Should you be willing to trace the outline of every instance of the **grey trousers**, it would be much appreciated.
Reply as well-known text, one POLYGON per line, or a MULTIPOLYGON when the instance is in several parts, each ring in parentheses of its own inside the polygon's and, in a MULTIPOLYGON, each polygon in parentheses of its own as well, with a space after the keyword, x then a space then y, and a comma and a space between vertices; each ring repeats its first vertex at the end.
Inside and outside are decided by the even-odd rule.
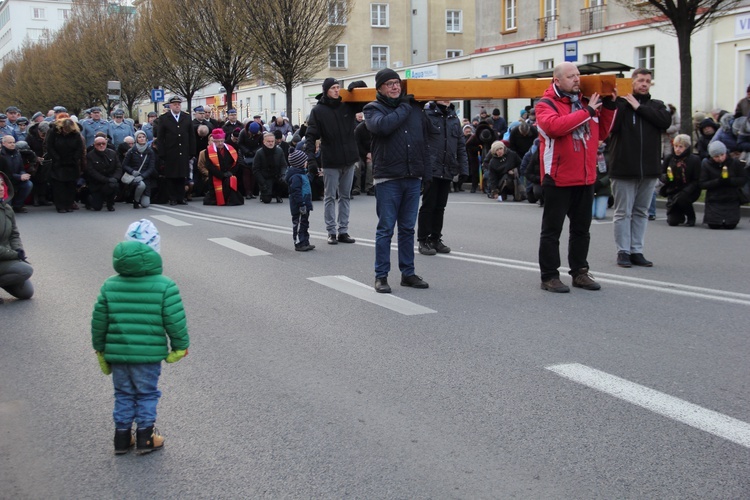
POLYGON ((611 183, 614 200, 614 235, 618 252, 625 252, 629 254, 643 253, 644 240, 648 221, 648 211, 657 179, 653 178, 636 180, 612 179, 611 183))
POLYGON ((0 261, 0 287, 16 298, 21 299, 30 299, 33 295, 34 289, 29 279, 33 273, 33 268, 28 264, 19 260, 12 260, 10 261, 0 261))
POLYGON ((342 169, 334 168, 324 168, 323 172, 324 188, 324 219, 326 226, 327 234, 332 235, 348 233, 348 228, 350 209, 351 192, 354 174, 354 164, 342 169), (338 232, 337 229, 336 206, 336 197, 338 193, 338 232))

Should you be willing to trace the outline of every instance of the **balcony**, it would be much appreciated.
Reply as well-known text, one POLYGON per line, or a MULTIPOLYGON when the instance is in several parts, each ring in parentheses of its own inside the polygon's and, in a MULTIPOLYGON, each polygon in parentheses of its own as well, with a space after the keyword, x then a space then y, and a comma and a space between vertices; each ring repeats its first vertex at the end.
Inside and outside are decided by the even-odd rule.
POLYGON ((544 41, 549 41, 556 40, 558 31, 557 29, 558 19, 559 15, 552 15, 554 16, 549 16, 538 19, 539 38, 544 41))
POLYGON ((581 9, 581 31, 582 35, 603 31, 606 25, 606 4, 597 6, 581 9))

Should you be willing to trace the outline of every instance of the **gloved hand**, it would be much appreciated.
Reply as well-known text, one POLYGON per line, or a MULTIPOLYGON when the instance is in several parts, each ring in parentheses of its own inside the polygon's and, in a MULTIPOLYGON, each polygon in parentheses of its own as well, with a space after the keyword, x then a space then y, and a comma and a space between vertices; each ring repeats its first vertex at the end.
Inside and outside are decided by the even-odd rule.
POLYGON ((143 181, 143 178, 140 176, 135 176, 133 182, 133 184, 138 184, 143 181))
POLYGON ((118 184, 118 180, 115 178, 112 177, 108 178, 108 184, 113 188, 117 188, 118 184))
POLYGON ((299 213, 305 215, 303 214, 307 214, 307 209, 306 205, 302 205, 299 209, 299 213))
POLYGON ((414 95, 412 94, 405 94, 401 96, 400 96, 399 100, 400 102, 411 103, 415 101, 414 95))
POLYGON ((230 178, 232 175, 232 173, 230 172, 224 172, 223 175, 224 178, 230 178))
POLYGON ((188 354, 188 350, 186 349, 184 350, 175 350, 169 353, 165 361, 168 363, 174 363, 180 360, 188 354))
POLYGON ((26 255, 24 249, 20 248, 19 247, 16 251, 19 260, 26 262, 26 255))
POLYGON ((103 374, 108 375, 112 374, 111 366, 106 360, 102 352, 96 351, 97 359, 101 370, 103 374))

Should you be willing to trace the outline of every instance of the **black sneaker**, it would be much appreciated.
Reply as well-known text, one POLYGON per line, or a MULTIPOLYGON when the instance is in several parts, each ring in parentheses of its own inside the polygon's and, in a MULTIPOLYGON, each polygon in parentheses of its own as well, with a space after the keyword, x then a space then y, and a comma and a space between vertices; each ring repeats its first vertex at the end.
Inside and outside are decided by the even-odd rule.
POLYGON ((316 247, 313 245, 308 245, 299 245, 295 246, 295 251, 304 252, 306 252, 314 249, 316 247))
POLYGON ((416 275, 404 276, 402 275, 400 284, 402 286, 421 289, 425 289, 429 287, 428 283, 426 282, 420 277, 416 275))
POLYGON ((376 278, 374 287, 376 292, 381 293, 391 293, 392 290, 387 281, 387 277, 382 277, 380 278, 376 278))
POLYGON ((429 241, 420 241, 418 244, 418 250, 420 254, 427 255, 429 256, 436 255, 437 251, 433 248, 431 246, 429 241))
POLYGON ((617 255, 617 265, 621 267, 630 268, 632 265, 631 259, 631 255, 628 253, 623 251, 619 251, 617 255))
POLYGON ((338 241, 344 243, 355 243, 356 240, 354 238, 350 237, 348 233, 342 233, 338 235, 338 241))
POLYGON ((555 293, 567 293, 571 290, 569 287, 561 282, 559 278, 553 278, 546 281, 541 282, 541 289, 549 291, 555 293))
POLYGON ((630 260, 632 265, 644 267, 652 267, 654 263, 649 260, 645 259, 644 255, 640 253, 634 253, 630 255, 630 260))
POLYGON ((339 242, 338 241, 335 234, 329 234, 328 236, 327 243, 330 245, 335 245, 339 242))
POLYGON ((430 240, 430 246, 435 249, 437 253, 441 253, 445 254, 450 253, 451 249, 442 242, 443 241, 439 239, 437 240, 430 240))

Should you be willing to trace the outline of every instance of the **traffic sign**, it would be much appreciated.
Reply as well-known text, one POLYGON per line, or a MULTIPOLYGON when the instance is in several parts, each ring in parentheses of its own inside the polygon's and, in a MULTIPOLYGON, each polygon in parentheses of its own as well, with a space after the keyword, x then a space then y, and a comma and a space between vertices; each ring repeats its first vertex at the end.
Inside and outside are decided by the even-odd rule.
POLYGON ((152 102, 156 103, 159 102, 164 102, 165 98, 163 89, 152 89, 151 94, 151 98, 152 102))

